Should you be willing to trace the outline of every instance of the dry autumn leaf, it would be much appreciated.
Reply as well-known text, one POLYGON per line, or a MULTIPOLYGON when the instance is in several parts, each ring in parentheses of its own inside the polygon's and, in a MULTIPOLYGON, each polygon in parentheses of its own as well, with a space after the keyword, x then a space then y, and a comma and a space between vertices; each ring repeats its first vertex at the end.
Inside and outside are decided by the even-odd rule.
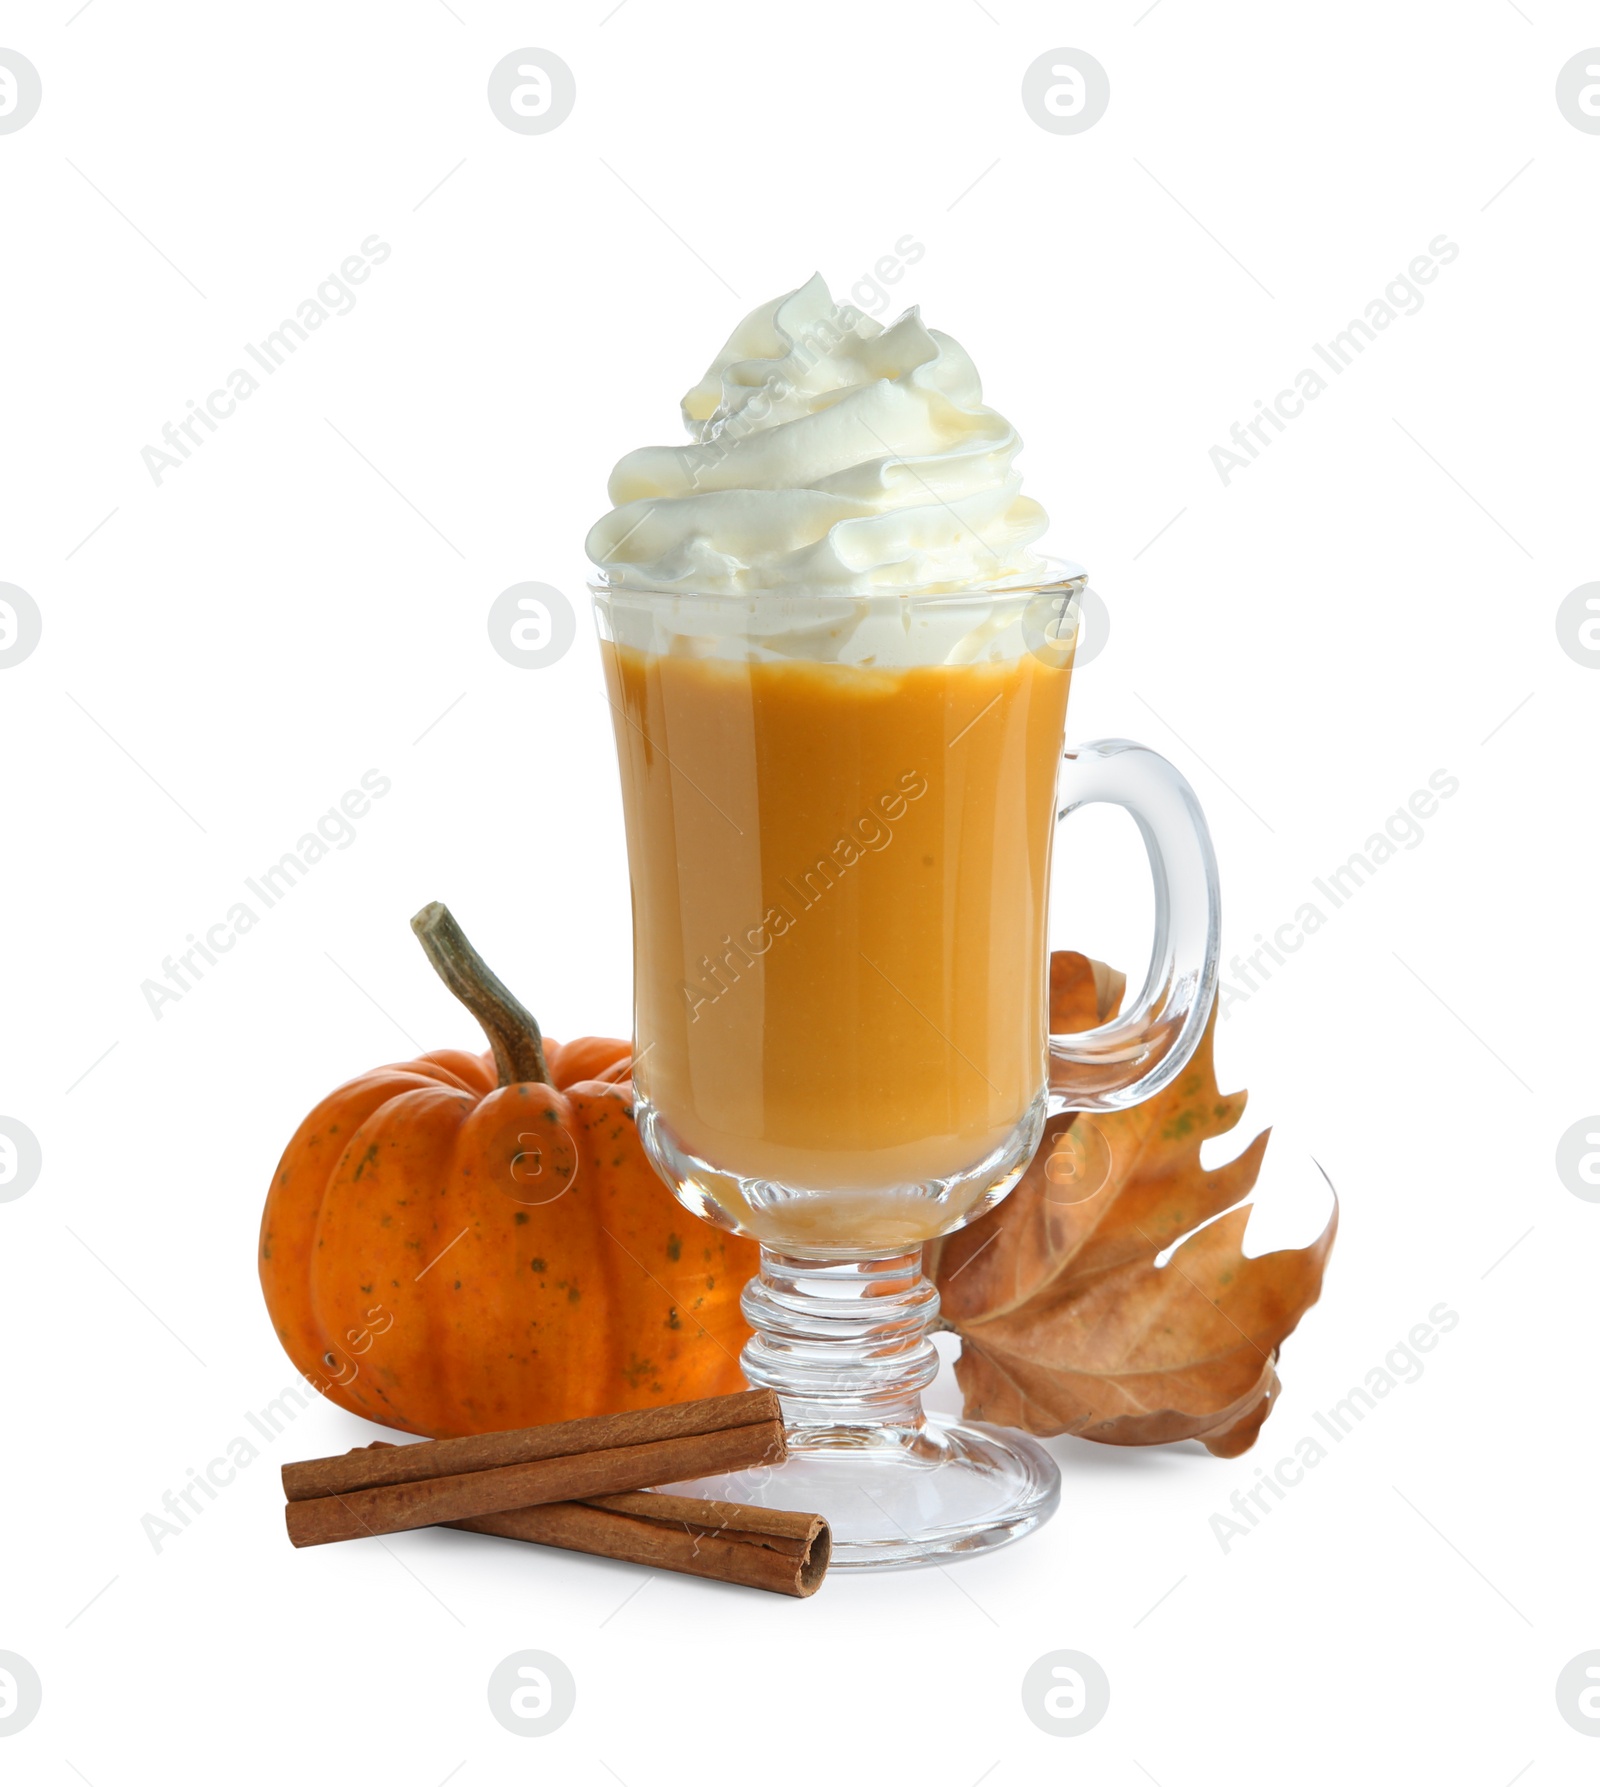
MULTIPOLYGON (((1277 1349, 1318 1296, 1337 1225, 1337 1209, 1312 1245, 1247 1260, 1241 1250, 1250 1208, 1234 1208, 1254 1188, 1269 1138, 1264 1131, 1234 1160, 1210 1173, 1200 1165, 1201 1142, 1234 1128, 1247 1095, 1219 1093, 1213 1066, 1214 1014, 1188 1067, 1165 1092, 1124 1112, 1053 1119, 1022 1181, 995 1211, 927 1249, 927 1268, 940 1293, 944 1324, 963 1340, 956 1371, 968 1416, 1048 1436, 1068 1433, 1109 1444, 1150 1445, 1194 1437, 1218 1456, 1233 1457, 1251 1447, 1278 1391, 1277 1349), (1157 1256, 1187 1235, 1170 1260, 1158 1268, 1157 1256)), ((1085 1029, 1111 1015, 1122 993, 1122 977, 1080 955, 1058 951, 1051 968, 1052 1029, 1085 1029)))

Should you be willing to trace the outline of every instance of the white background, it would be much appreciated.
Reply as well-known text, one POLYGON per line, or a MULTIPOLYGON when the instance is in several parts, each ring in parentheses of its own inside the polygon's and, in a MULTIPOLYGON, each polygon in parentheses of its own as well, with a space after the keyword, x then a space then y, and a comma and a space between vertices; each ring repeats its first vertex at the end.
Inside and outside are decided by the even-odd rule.
MULTIPOLYGON (((0 1750, 8 1781, 611 1782, 871 1780, 1143 1783, 1424 1778, 1493 1787, 1593 1780, 1600 1749, 1558 1716, 1557 1671, 1600 1640, 1594 1524, 1593 1260, 1600 1209, 1569 1194, 1553 1165, 1559 1137, 1595 1109, 1593 848, 1600 676, 1559 649, 1556 606, 1597 570, 1594 330, 1600 145, 1556 109, 1557 70, 1600 37, 1600 10, 1579 0, 1204 4, 1204 0, 956 0, 826 7, 626 0, 214 4, 16 0, 0 30, 42 73, 39 115, 0 142, 4 344, 1 574, 39 604, 43 643, 0 679, 5 852, 0 1108, 40 1138, 40 1181, 0 1211, 0 1353, 4 1366, 0 1643, 39 1670, 44 1711, 0 1750), (1209 808, 1225 882, 1227 956, 1279 925, 1437 769, 1460 793, 1219 1030, 1221 1083, 1254 1092, 1246 1131, 1279 1118, 1251 1247, 1305 1241, 1323 1222, 1310 1156, 1341 1190, 1344 1222, 1323 1300, 1285 1347, 1283 1401, 1244 1459, 1061 1444, 1063 1511, 1026 1545, 945 1571, 831 1581, 806 1604, 443 1533, 291 1554, 282 1532, 277 1467, 374 1436, 319 1402, 158 1556, 139 1525, 289 1380, 254 1275, 258 1209, 279 1148, 323 1091, 373 1062, 474 1039, 406 928, 418 905, 442 897, 554 1035, 626 1029, 630 965, 620 816, 580 550, 616 456, 678 431, 676 404, 743 311, 821 269, 839 295, 909 234, 926 252, 871 308, 912 304, 964 343, 1027 442, 1022 469, 1113 614, 1111 643, 1074 690, 1075 735, 1132 734, 1173 755, 1209 808), (139 988, 372 767, 394 785, 338 850, 158 1021, 139 988), (139 453, 374 232, 393 253, 332 321, 158 487, 139 453), (1207 455, 1443 232, 1460 256, 1250 467, 1224 485, 1207 455), (1324 1463, 1225 1553, 1209 1522, 1441 1301, 1460 1324, 1324 1463), (490 1669, 526 1646, 556 1652, 578 1678, 575 1716, 537 1743, 501 1730, 484 1699, 490 1669), (489 648, 489 602, 529 578, 580 604, 577 645, 551 669, 517 670, 489 648), (1110 1714, 1077 1739, 1037 1731, 1018 1693, 1027 1665, 1057 1647, 1089 1652, 1111 1678, 1110 1714), (545 136, 506 130, 485 103, 488 70, 521 46, 555 50, 577 76, 572 117, 545 136), (1083 135, 1048 134, 1022 108, 1023 70, 1058 46, 1089 50, 1110 72, 1110 109, 1083 135)), ((1062 940, 1135 968, 1149 911, 1130 830, 1086 815, 1069 848, 1062 940)))

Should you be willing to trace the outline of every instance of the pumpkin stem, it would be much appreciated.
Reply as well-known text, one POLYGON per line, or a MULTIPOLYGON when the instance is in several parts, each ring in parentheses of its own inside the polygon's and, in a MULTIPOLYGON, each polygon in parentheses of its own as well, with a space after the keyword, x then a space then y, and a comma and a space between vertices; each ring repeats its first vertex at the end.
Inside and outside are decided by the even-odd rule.
POLYGON ((469 941, 444 903, 432 901, 413 917, 411 924, 437 974, 480 1024, 491 1045, 502 1088, 517 1083, 551 1083, 538 1022, 495 975, 469 941))

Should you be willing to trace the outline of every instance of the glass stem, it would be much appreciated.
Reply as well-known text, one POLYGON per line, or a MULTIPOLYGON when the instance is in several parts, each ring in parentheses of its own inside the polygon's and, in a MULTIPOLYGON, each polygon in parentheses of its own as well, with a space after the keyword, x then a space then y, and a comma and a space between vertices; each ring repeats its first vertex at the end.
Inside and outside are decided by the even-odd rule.
POLYGON ((919 1393, 937 1374, 939 1360, 928 1332, 938 1313, 939 1295, 922 1271, 922 1250, 885 1257, 822 1261, 762 1247, 760 1270, 743 1291, 742 1308, 755 1333, 742 1352, 742 1364, 751 1386, 775 1389, 781 1398, 792 1446, 902 1444, 924 1425, 919 1393))

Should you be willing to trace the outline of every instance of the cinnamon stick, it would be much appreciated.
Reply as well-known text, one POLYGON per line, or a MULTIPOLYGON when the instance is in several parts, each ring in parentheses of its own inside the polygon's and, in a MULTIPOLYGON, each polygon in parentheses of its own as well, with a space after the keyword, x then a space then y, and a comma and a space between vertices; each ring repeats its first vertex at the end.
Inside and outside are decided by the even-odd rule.
POLYGON ((647 1491, 518 1509, 447 1524, 458 1528, 656 1567, 803 1598, 815 1592, 826 1571, 832 1545, 828 1525, 820 1516, 647 1491))
POLYGON ((282 1469, 283 1488, 290 1502, 608 1449, 636 1445, 782 1419, 778 1398, 772 1390, 753 1390, 655 1408, 579 1419, 527 1428, 396 1446, 382 1443, 336 1456, 287 1464, 282 1469))
POLYGON ((709 1427, 706 1422, 750 1413, 756 1405, 748 1395, 580 1422, 408 1446, 372 1448, 284 1469, 287 1534, 297 1547, 383 1534, 618 1492, 777 1462, 786 1455, 780 1417, 709 1427), (571 1449, 575 1430, 589 1443, 578 1449, 571 1449), (466 1459, 476 1468, 455 1469, 466 1459))

